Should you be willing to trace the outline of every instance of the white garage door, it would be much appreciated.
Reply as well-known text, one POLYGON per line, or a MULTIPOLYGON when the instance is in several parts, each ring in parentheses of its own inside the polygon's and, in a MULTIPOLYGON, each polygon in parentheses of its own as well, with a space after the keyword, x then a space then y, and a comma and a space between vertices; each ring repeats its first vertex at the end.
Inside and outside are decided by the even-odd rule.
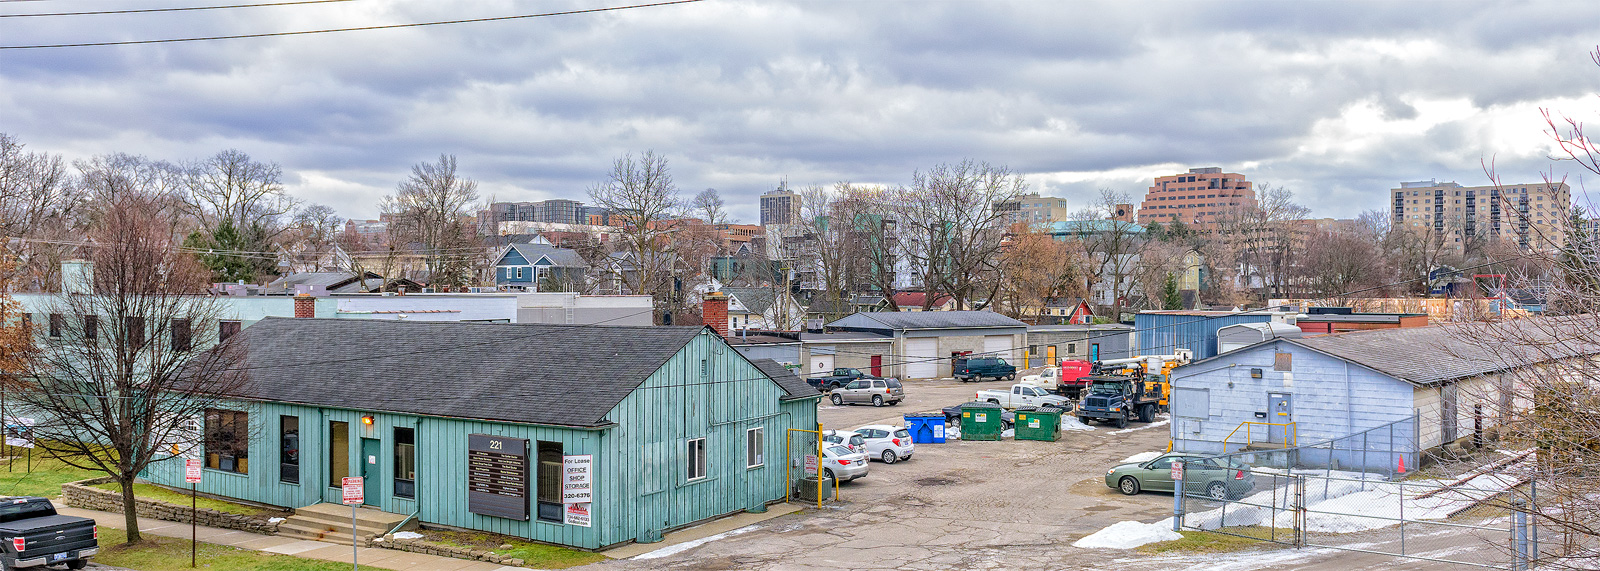
POLYGON ((907 338, 906 346, 907 377, 917 379, 934 378, 938 377, 939 363, 937 352, 937 338, 907 338))
POLYGON ((984 356, 1004 358, 1011 362, 1013 358, 1012 352, 1013 348, 1013 335, 993 335, 984 337, 984 356))
POLYGON ((822 376, 830 374, 834 367, 834 355, 830 354, 824 355, 812 355, 812 360, 811 375, 816 376, 822 376))

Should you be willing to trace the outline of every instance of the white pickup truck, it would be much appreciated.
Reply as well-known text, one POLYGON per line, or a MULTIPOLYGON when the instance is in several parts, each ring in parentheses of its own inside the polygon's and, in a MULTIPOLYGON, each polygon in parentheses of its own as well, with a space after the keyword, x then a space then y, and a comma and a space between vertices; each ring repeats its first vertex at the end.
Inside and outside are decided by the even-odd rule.
POLYGON ((995 403, 1005 408, 1012 409, 1023 407, 1035 407, 1047 405, 1058 407, 1065 409, 1069 408, 1070 400, 1064 397, 1052 394, 1044 389, 1024 384, 1014 384, 1009 391, 995 390, 985 390, 977 391, 973 400, 995 403))

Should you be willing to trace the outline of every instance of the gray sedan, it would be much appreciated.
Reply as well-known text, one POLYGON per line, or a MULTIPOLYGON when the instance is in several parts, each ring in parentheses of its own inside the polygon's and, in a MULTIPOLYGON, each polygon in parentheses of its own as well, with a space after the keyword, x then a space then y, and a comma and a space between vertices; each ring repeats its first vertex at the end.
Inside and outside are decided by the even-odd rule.
POLYGON ((1207 497, 1217 500, 1241 497, 1253 489, 1255 484, 1253 475, 1248 467, 1236 464, 1222 465, 1218 459, 1189 454, 1173 453, 1140 463, 1123 464, 1110 469, 1105 476, 1106 485, 1127 495, 1135 495, 1142 491, 1174 492, 1174 481, 1171 476, 1171 466, 1174 461, 1183 461, 1185 465, 1184 478, 1186 495, 1207 497))

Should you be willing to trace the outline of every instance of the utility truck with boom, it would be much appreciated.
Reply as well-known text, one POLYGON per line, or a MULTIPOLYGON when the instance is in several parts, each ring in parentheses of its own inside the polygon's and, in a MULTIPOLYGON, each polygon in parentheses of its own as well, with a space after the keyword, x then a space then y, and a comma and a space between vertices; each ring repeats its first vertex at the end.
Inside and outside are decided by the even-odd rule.
POLYGON ((1171 370, 1190 361, 1193 353, 1180 349, 1173 355, 1155 355, 1098 362, 1095 374, 1084 377, 1080 380, 1086 387, 1081 389, 1083 396, 1077 408, 1078 419, 1086 424, 1093 420, 1112 423, 1121 429, 1134 419, 1147 423, 1153 421, 1157 413, 1169 410, 1170 386, 1169 382, 1171 370))

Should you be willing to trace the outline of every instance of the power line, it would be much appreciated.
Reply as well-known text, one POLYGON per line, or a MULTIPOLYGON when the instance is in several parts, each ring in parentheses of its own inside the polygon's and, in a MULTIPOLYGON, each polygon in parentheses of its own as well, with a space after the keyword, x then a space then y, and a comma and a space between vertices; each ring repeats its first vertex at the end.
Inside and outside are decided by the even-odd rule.
POLYGON ((18 14, 0 14, 1 18, 103 15, 143 13, 192 11, 242 8, 267 7, 342 2, 348 2, 353 0, 298 0, 294 1, 248 4, 241 4, 214 6, 181 7, 91 11, 77 12, 40 13, 18 14))
POLYGON ((0 50, 10 50, 109 46, 151 44, 275 37, 405 28, 512 20, 608 12, 700 2, 701 0, 669 0, 658 2, 555 12, 452 20, 312 30, 178 38, 54 44, 0 46, 0 50))

